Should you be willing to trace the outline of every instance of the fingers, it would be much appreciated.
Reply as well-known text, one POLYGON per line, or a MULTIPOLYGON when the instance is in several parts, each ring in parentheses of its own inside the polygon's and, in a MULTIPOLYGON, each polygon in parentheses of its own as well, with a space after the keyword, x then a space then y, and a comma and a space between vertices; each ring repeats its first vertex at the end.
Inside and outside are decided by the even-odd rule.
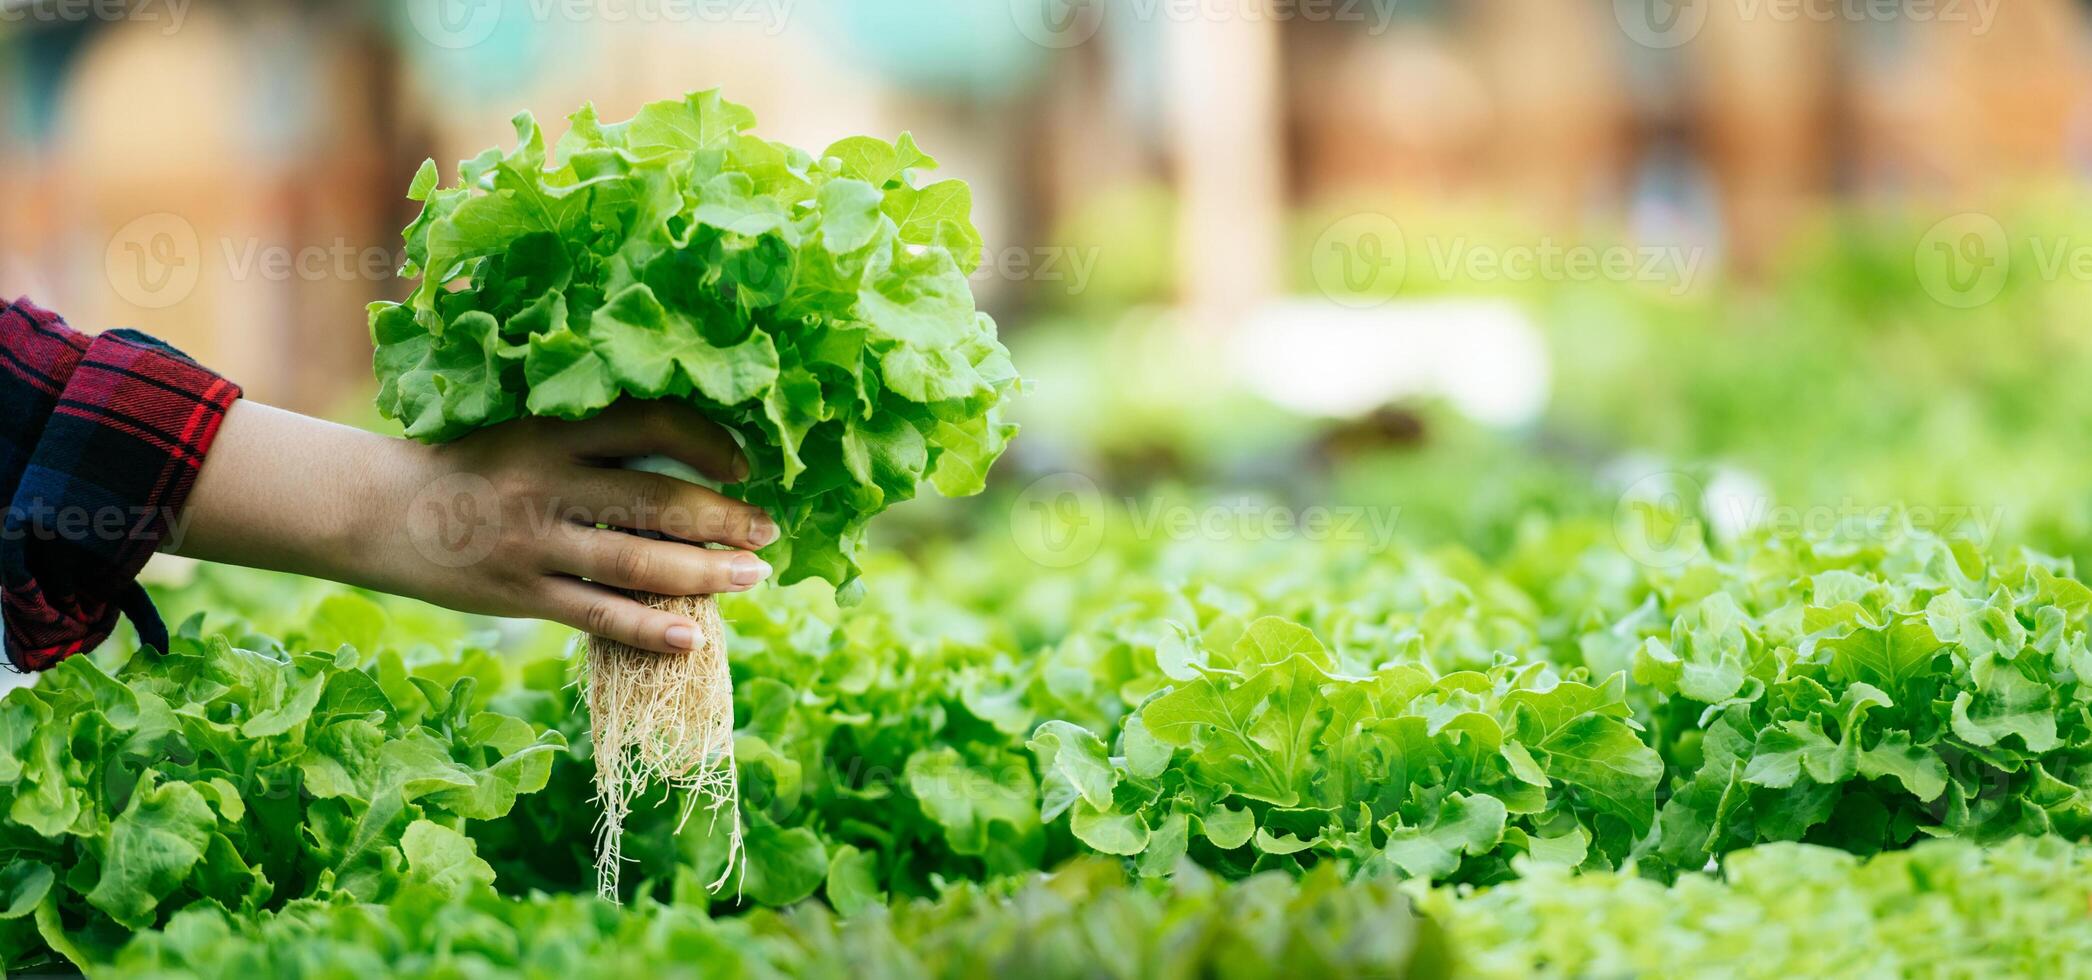
POLYGON ((704 487, 664 475, 635 471, 581 468, 567 496, 580 520, 635 530, 653 531, 686 542, 718 543, 751 550, 766 547, 780 537, 777 525, 762 508, 738 501, 704 487))
POLYGON ((667 654, 690 653, 699 641, 699 633, 695 622, 686 617, 656 609, 602 586, 564 578, 554 578, 547 581, 548 617, 566 625, 640 649, 667 654))
POLYGON ((730 483, 747 478, 748 465, 731 434, 690 406, 670 401, 621 400, 600 414, 573 427, 576 455, 587 458, 618 459, 660 454, 684 463, 710 478, 730 483))
POLYGON ((551 570, 581 577, 605 585, 666 595, 702 595, 746 591, 770 575, 770 565, 746 551, 708 549, 680 542, 649 539, 622 532, 576 526, 563 536, 551 570))

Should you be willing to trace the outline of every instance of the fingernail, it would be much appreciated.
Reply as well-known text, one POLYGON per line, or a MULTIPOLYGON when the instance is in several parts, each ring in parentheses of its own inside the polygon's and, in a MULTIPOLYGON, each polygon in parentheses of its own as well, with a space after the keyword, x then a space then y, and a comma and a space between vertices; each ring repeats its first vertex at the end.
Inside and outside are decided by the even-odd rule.
POLYGON ((694 627, 686 625, 676 625, 670 627, 665 634, 668 645, 676 650, 687 651, 694 649, 696 642, 696 631, 694 627))
POLYGON ((742 455, 736 455, 733 460, 731 469, 735 482, 746 480, 751 471, 750 464, 746 457, 742 455))
POLYGON ((780 529, 773 519, 766 514, 758 514, 752 521, 750 536, 752 542, 758 547, 765 547, 776 541, 780 535, 780 529))
POLYGON ((769 565, 752 555, 744 553, 733 559, 730 569, 730 578, 734 585, 743 587, 755 585, 768 575, 771 569, 769 565))

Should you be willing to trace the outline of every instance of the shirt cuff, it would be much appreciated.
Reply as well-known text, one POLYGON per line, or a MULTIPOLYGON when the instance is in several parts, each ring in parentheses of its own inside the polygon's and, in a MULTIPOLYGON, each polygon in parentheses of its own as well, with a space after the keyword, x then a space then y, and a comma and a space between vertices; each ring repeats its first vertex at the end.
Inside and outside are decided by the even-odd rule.
POLYGON ((140 569, 178 523, 184 502, 228 409, 242 395, 239 387, 162 342, 132 330, 111 330, 93 337, 65 377, 23 469, 0 534, 0 586, 4 588, 6 654, 17 669, 40 670, 103 641, 113 629, 119 612, 130 616, 143 644, 165 650, 166 628, 135 579, 140 569))

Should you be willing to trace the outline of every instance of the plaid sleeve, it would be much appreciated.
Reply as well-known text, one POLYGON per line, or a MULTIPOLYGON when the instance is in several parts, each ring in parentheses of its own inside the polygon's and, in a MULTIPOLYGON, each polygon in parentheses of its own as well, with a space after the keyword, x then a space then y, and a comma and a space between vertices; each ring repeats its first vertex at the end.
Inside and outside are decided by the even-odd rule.
POLYGON ((145 643, 165 650, 166 629, 135 577, 174 523, 227 410, 241 390, 172 348, 135 330, 111 330, 90 338, 71 329, 56 315, 21 299, 0 309, 0 495, 9 501, 0 531, 0 614, 4 614, 6 655, 17 670, 41 670, 98 643, 113 630, 118 613, 128 615, 145 643))

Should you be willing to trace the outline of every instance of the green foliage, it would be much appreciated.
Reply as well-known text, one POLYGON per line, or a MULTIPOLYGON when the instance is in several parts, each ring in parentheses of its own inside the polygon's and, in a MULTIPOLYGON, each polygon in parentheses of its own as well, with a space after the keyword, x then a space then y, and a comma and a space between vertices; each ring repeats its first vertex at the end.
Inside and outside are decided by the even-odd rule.
POLYGON ((107 957, 134 931, 158 926, 186 907, 215 907, 249 915, 315 894, 381 902, 407 880, 459 881, 492 878, 462 832, 468 821, 502 817, 519 796, 544 787, 560 737, 486 709, 477 680, 457 662, 418 672, 393 653, 366 662, 351 648, 328 654, 241 649, 190 621, 166 652, 72 658, 0 701, 0 904, 0 959, 9 969, 49 962, 56 953, 83 965, 107 957))
POLYGON ((1661 761, 1635 734, 1619 675, 1600 686, 1565 680, 1541 664, 1434 673, 1426 664, 1390 662, 1357 675, 1345 672, 1309 630, 1269 616, 1252 622, 1231 645, 1199 641, 1194 659, 1175 666, 1171 687, 1122 720, 1114 739, 1122 754, 1107 760, 1100 739, 1076 728, 1070 738, 1046 725, 1032 742, 1043 770, 1047 817, 1070 811, 1073 835, 1099 851, 1140 855, 1142 867, 1160 874, 1193 844, 1223 867, 1293 867, 1315 855, 1338 858, 1357 873, 1433 878, 1501 876, 1509 855, 1531 851, 1535 838, 1574 838, 1577 864, 1593 845, 1600 864, 1616 863, 1653 824, 1661 761))
POLYGON ((607 124, 585 105, 553 148, 528 113, 515 117, 518 145, 461 163, 459 186, 441 189, 434 162, 425 164, 409 192, 425 209, 405 231, 408 276, 420 279, 406 303, 373 303, 370 314, 381 410, 417 439, 446 440, 523 414, 585 419, 622 397, 670 398, 693 406, 737 435, 751 463, 751 474, 728 492, 770 511, 786 534, 765 552, 786 584, 811 577, 850 586, 866 521, 927 481, 948 497, 976 493, 1015 429, 1000 419, 1000 405, 1020 384, 990 318, 975 310, 967 277, 979 262, 982 240, 970 221, 971 192, 962 180, 922 183, 916 175, 937 166, 905 133, 895 144, 863 136, 841 140, 819 155, 751 135, 754 114, 710 91, 644 106, 632 120, 607 124))
MULTIPOLYGON (((963 183, 922 179, 935 164, 909 140, 846 139, 815 155, 753 137, 748 111, 704 92, 608 125, 584 108, 557 145, 521 116, 516 147, 466 161, 451 189, 426 165, 409 191, 425 210, 406 231, 410 296, 371 308, 383 410, 419 439, 442 440, 517 416, 587 417, 621 397, 679 399, 733 430, 754 466, 734 492, 771 510, 788 531, 769 556, 785 577, 848 585, 867 567, 886 584, 847 612, 830 589, 804 586, 727 599, 747 861, 718 895, 726 839, 678 797, 645 801, 629 822, 625 908, 594 900, 590 755, 563 632, 455 615, 360 593, 217 569, 162 596, 163 607, 213 613, 166 657, 76 660, 0 705, 0 954, 9 968, 67 960, 117 976, 1009 975, 1013 976, 1530 975, 2070 975, 2092 956, 2091 592, 2072 563, 2008 545, 2092 555, 2084 444, 2092 345, 2067 325, 2085 284, 2020 275, 1991 305, 1947 316, 1911 277, 1916 227, 1841 239, 1754 295, 1550 283, 1524 289, 1556 357, 1550 413, 1529 443, 1420 411, 1421 426, 1332 436, 1211 381, 1227 353, 1153 312, 1029 331, 1027 358, 1060 363, 1036 417, 1085 468, 1204 481, 1283 472, 1273 493, 1402 514, 1401 542, 1364 527, 1320 541, 1170 529, 1163 508, 1213 504, 1201 491, 1153 490, 1130 516, 1089 509, 1096 552, 1041 563, 992 511, 933 511, 951 527, 902 558, 860 550, 863 522, 928 481, 945 494, 973 493, 1011 433, 1001 414, 1019 382, 965 284, 982 248, 963 183), (1622 498, 1599 464, 1630 448, 1725 464, 1760 512, 1711 514, 1721 495, 1671 480, 1702 514, 1622 498), (1660 555, 1628 546, 1640 520, 1677 534, 1660 555), (1820 507, 1782 525, 1772 503, 1820 507)), ((2067 232, 2071 209, 2014 221, 2016 244, 2067 232)))
MULTIPOLYGON (((616 947, 650 970, 670 956, 792 976, 837 962, 894 963, 895 976, 1034 961, 1064 973, 1122 970, 1179 947, 1141 944, 1114 960, 1098 936, 1159 937, 1196 907, 1267 893, 1291 940, 1242 925, 1258 954, 1190 944, 1255 976, 1277 947, 1348 957, 1379 933, 1350 926, 1317 933, 1297 900, 1370 903, 1392 881, 1437 885, 1430 914, 1454 932, 1453 955, 1489 971, 1674 952, 1727 925, 1664 924, 1665 935, 1606 945, 1655 919, 1562 926, 1570 910, 1678 901, 1737 918, 1783 922, 1775 896, 1817 889, 1871 943, 1917 908, 1999 906, 1944 963, 1978 963, 2053 916, 2045 897, 2024 908, 1953 868, 2027 865, 2013 841, 2035 834, 2084 839, 2092 781, 2085 624, 2092 597, 2065 563, 2028 553, 1996 557, 1889 518, 1811 535, 1765 534, 1707 546, 1686 562, 1638 563, 1606 526, 1529 524, 1494 565, 1455 548, 1145 538, 1109 523, 1091 561, 1043 576, 1008 537, 974 538, 909 559, 871 558, 883 587, 853 608, 811 584, 727 599, 747 865, 718 896, 696 887, 725 868, 725 838, 671 797, 632 815, 628 912, 590 902, 590 750, 566 655, 525 635, 509 661, 474 648, 481 620, 386 607, 341 591, 311 601, 303 648, 341 635, 379 644, 379 655, 284 653, 234 618, 188 628, 174 655, 154 663, 77 662, 1 702, 12 850, 0 884, 0 930, 16 963, 47 948, 98 965, 141 926, 127 969, 436 971, 484 955, 490 971, 521 956, 559 972, 616 947), (1137 884, 1076 893, 1020 882, 1084 855, 1137 884), (1553 902, 1530 916, 1510 905, 1492 934, 1460 910, 1490 902, 1553 902), (1062 960, 1020 940, 1031 927, 1069 936, 1062 960), (1808 879, 1753 891, 1751 875, 1791 865, 1808 879), (1887 856, 1864 867, 1820 849, 1887 856)), ((245 573, 209 574, 165 599, 230 596, 245 573)))
POLYGON ((1863 854, 1902 847, 1925 835, 1989 842, 2013 835, 2092 833, 2092 689, 2087 688, 2086 618, 2092 596, 2063 563, 2030 553, 2002 561, 1890 519, 1819 539, 1770 536, 1745 541, 1731 553, 1649 576, 1645 607, 1586 640, 1585 650, 1617 658, 1623 645, 1673 781, 1648 857, 1681 869, 1699 868, 1709 857, 1762 841, 1807 840, 1863 854))
POLYGON ((1765 845, 1727 858, 1721 876, 1688 874, 1669 886, 1629 874, 1571 874, 1559 867, 1534 866, 1519 880, 1479 890, 1439 888, 1423 899, 1422 911, 1443 927, 1465 975, 1502 978, 1691 975, 1755 978, 1810 976, 2080 976, 2092 954, 2092 850, 2050 837, 1985 848, 1965 841, 1930 841, 1908 850, 1863 860, 1840 850, 1799 844, 1765 845))
POLYGON ((1770 488, 1772 502, 1794 507, 1904 503, 1946 522, 1989 525, 1999 539, 2092 561, 2092 469, 2082 452, 2092 391, 2080 381, 2092 367, 2092 336, 2074 327, 2092 287, 2083 276, 2018 273, 2055 267, 2047 245, 2084 224, 2089 199, 2075 191, 2020 196, 1987 209, 2008 229, 2010 276, 2002 294, 1973 310, 1946 305, 1920 253, 1941 213, 1874 209, 1824 215, 1818 233, 1799 239, 1761 282, 1714 287, 1681 299, 1651 297, 1645 290, 1594 284, 1552 290, 1531 307, 1548 334, 1555 369, 1546 442, 1653 453, 1690 467, 1709 461, 1747 471, 1770 488))
POLYGON ((106 973, 126 977, 302 976, 315 978, 505 976, 556 978, 595 975, 716 977, 860 976, 879 980, 971 976, 1058 978, 1317 975, 1391 977, 1440 975, 1444 964, 1431 927, 1410 915, 1408 899, 1386 882, 1350 888, 1328 873, 1297 881, 1278 874, 1223 884, 1192 868, 1169 884, 1128 883, 1113 864, 1089 860, 1005 888, 957 887, 935 901, 910 902, 840 918, 818 903, 727 919, 710 919, 697 906, 645 903, 625 911, 577 894, 505 900, 484 889, 457 896, 426 886, 405 887, 388 905, 307 902, 259 919, 236 919, 206 908, 182 914, 164 933, 142 937, 106 973))
MULTIPOLYGON (((1227 876, 1331 864, 1348 876, 1487 882, 1512 877, 1514 859, 1669 876, 1757 842, 1805 840, 1868 854, 1940 835, 1989 841, 2016 834, 2086 835, 2092 740, 2082 683, 2089 593, 2058 563, 2030 555, 1998 561, 1890 520, 1818 538, 1761 536, 1671 567, 1635 563, 1602 528, 1533 529, 1497 569, 1457 550, 1397 548, 1381 557, 1279 542, 1112 546, 1070 577, 1041 580, 1015 552, 993 559, 994 541, 970 541, 964 553, 878 566, 885 588, 846 614, 820 592, 795 589, 729 600, 744 806, 758 905, 780 895, 935 896, 940 881, 1017 874, 1083 851, 1124 857, 1138 875, 1167 875, 1182 857, 1227 876)), ((586 734, 565 724, 575 747, 557 761, 553 792, 473 831, 510 890, 583 888, 587 815, 563 802, 585 791, 586 734)), ((678 837, 673 801, 636 817, 631 848, 643 889, 664 895, 678 865, 724 869, 701 820, 678 837)), ((562 693, 546 691, 548 725, 574 716, 562 693)))
MULTIPOLYGON (((404 717, 362 718, 398 740, 429 724, 392 677, 425 692, 471 676, 475 707, 517 719, 545 750, 544 788, 486 820, 416 797, 424 817, 394 821, 377 843, 398 853, 346 888, 304 883, 332 866, 315 856, 294 875, 261 865, 274 890, 260 901, 205 868, 214 846, 191 829, 215 804, 206 783, 156 757, 118 796, 88 794, 79 805, 121 849, 153 855, 109 876, 94 849, 14 851, 0 877, 0 937, 100 963, 122 936, 116 913, 146 923, 128 969, 426 971, 533 956, 551 973, 630 949, 634 970, 665 970, 668 959, 788 975, 899 962, 893 971, 1117 971, 1102 942, 1151 943, 1200 887, 1233 901, 1262 888, 1299 949, 1348 949, 1379 934, 1354 924, 1306 935, 1317 913, 1290 903, 1293 888, 1350 903, 1406 879, 1466 970, 1494 975, 1659 972, 1685 961, 1763 975, 1861 972, 1886 950, 1892 974, 2057 973, 2084 952, 2083 840, 2092 833, 2091 594, 2070 562, 1926 531, 1916 516, 1883 511, 1828 527, 1713 535, 1659 506, 1627 511, 1681 533, 1654 561, 1623 525, 1546 519, 1518 503, 1472 546, 1173 535, 1101 512, 1095 553, 1069 567, 1042 567, 1001 529, 862 559, 883 588, 848 610, 824 587, 800 586, 727 599, 748 866, 720 896, 689 886, 724 868, 723 837, 668 798, 632 816, 629 912, 563 893, 589 890, 589 748, 564 654, 537 633, 336 592, 269 591, 214 573, 165 598, 251 618, 214 624, 234 648, 273 649, 256 631, 297 634, 291 649, 375 648, 341 668, 372 675, 404 717), (1085 856, 1154 908, 1034 879, 1037 872, 1085 856), (1065 896, 1065 918, 1024 919, 1027 889, 1065 896), (422 917, 472 941, 439 948, 422 917), (1020 940, 1046 929, 1067 959, 1020 940), (507 660, 469 648, 507 643, 507 660)), ((220 698, 269 740, 308 738, 273 691, 220 698)), ((22 778, 25 817, 51 825, 67 812, 22 778)), ((6 760, 28 760, 41 721, 13 719, 6 760)), ((1233 947, 1212 959, 1256 976, 1271 962, 1233 947)), ((101 687, 61 673, 50 683, 90 703, 101 687)), ((305 791, 296 806, 324 810, 335 798, 305 791)))

